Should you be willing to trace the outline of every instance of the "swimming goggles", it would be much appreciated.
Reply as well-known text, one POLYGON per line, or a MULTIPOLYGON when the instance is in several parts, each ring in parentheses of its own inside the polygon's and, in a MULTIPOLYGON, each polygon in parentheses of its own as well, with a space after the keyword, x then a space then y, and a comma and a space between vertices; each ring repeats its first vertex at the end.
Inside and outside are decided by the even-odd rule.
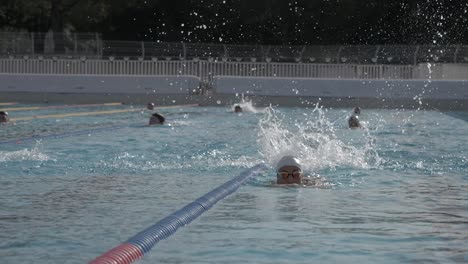
POLYGON ((292 176, 293 179, 297 179, 301 176, 302 172, 297 170, 290 173, 286 171, 281 171, 277 173, 277 175, 282 177, 282 178, 286 180, 287 178, 288 180, 289 176, 292 176))

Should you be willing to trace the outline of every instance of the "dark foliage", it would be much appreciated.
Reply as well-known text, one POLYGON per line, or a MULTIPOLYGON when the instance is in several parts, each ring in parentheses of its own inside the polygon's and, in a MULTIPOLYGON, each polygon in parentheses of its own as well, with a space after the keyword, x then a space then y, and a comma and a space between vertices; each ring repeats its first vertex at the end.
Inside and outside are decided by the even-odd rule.
POLYGON ((468 2, 459 0, 374 0, 368 1, 354 0, 186 0, 30 0, 2 0, 0 4, 0 30, 18 31, 23 30, 39 32, 68 30, 75 32, 101 32, 105 39, 162 41, 169 42, 200 42, 211 43, 297 45, 332 44, 464 44, 468 43, 468 2))

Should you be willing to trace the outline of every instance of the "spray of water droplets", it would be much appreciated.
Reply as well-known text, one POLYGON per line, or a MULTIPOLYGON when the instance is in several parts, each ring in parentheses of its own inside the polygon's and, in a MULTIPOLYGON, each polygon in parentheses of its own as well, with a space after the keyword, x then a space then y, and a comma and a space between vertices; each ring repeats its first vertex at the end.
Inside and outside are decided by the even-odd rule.
POLYGON ((239 105, 243 110, 243 112, 249 112, 257 114, 258 113, 262 113, 266 111, 266 109, 264 108, 257 108, 253 105, 252 101, 246 98, 245 99, 243 93, 241 96, 241 101, 238 103, 233 104, 231 108, 232 108, 232 111, 234 111, 235 106, 239 105))
POLYGON ((42 143, 41 141, 37 141, 33 147, 29 149, 26 148, 21 150, 13 151, 0 151, 0 162, 21 161, 43 161, 54 160, 42 151, 42 143))
POLYGON ((317 105, 310 113, 304 113, 299 116, 287 116, 279 111, 272 108, 267 108, 264 116, 260 121, 260 126, 258 139, 261 150, 259 151, 266 161, 273 166, 278 162, 280 158, 286 155, 291 155, 295 156, 301 160, 303 164, 303 170, 308 171, 316 171, 326 168, 346 167, 363 168, 375 168, 379 167, 381 160, 375 148, 375 139, 372 137, 367 129, 355 130, 346 129, 348 136, 357 140, 348 140, 340 139, 336 133, 338 129, 345 129, 342 127, 336 127, 326 118, 324 110, 317 105))

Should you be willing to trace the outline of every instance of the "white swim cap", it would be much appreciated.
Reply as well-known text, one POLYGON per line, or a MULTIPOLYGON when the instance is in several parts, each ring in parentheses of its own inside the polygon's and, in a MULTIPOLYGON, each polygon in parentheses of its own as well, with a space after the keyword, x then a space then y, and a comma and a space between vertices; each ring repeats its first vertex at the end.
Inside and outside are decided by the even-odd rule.
POLYGON ((301 168, 301 164, 300 160, 299 160, 293 156, 285 156, 281 158, 277 164, 276 169, 277 170, 285 166, 295 166, 299 168, 301 168))

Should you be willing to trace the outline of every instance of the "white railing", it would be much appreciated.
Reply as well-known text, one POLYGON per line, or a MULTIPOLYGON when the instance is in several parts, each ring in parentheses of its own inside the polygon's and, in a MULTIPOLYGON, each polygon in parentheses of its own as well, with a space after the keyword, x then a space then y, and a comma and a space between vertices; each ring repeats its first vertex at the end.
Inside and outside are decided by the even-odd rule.
POLYGON ((78 59, 35 59, 25 58, 23 59, 0 59, 0 73, 25 74, 68 74, 73 75, 77 74, 94 75, 191 75, 200 77, 202 81, 209 82, 215 76, 235 76, 270 77, 317 78, 346 79, 418 79, 417 67, 410 65, 368 65, 346 64, 323 64, 289 63, 246 62, 198 61, 174 61, 122 60, 100 60, 78 59))
POLYGON ((282 77, 305 78, 321 78, 344 79, 413 79, 413 66, 409 65, 394 65, 390 66, 384 65, 368 65, 346 64, 317 64, 295 63, 274 63, 252 62, 224 62, 210 63, 204 62, 202 65, 203 72, 210 76, 241 76, 264 77, 282 77))
POLYGON ((106 75, 194 75, 199 76, 199 63, 188 61, 132 61, 118 60, 114 61, 104 60, 79 60, 47 59, 29 59, 25 60, 15 59, 0 60, 0 73, 18 73, 41 74, 63 74, 106 75))

